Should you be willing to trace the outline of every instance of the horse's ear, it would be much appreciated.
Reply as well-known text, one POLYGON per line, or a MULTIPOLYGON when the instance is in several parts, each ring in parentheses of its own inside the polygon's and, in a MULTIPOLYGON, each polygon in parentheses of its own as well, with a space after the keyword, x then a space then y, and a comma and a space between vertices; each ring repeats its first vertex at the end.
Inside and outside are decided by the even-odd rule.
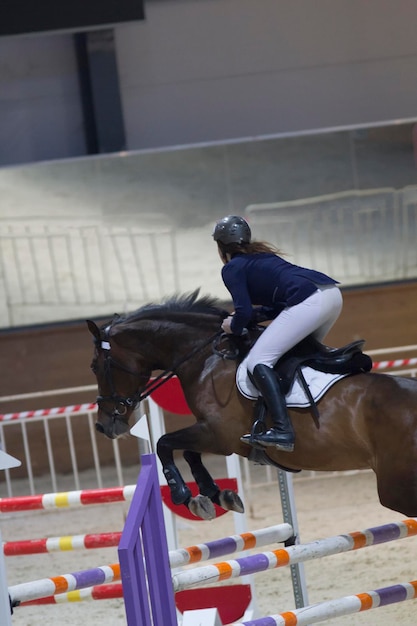
POLYGON ((91 320, 86 320, 87 325, 90 332, 97 340, 100 340, 100 331, 97 325, 91 320))

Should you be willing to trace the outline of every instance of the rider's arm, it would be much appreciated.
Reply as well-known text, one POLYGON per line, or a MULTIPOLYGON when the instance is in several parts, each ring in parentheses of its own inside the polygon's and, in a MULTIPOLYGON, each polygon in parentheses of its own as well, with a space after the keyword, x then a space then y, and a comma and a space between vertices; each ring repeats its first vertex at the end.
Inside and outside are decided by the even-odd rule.
POLYGON ((244 270, 236 264, 230 262, 222 267, 222 276, 223 280, 232 297, 234 306, 234 314, 230 320, 230 328, 232 333, 240 336, 252 318, 253 309, 246 284, 246 276, 244 270))

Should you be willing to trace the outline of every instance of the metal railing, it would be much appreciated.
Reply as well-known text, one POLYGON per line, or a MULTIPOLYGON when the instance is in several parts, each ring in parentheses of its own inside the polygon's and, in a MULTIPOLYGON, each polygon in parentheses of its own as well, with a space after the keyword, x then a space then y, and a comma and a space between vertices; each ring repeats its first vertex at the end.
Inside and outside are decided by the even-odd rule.
POLYGON ((285 202, 249 205, 244 212, 258 239, 280 242, 295 263, 315 268, 335 276, 345 285, 364 284, 417 277, 417 252, 415 243, 417 236, 417 186, 402 189, 386 188, 366 190, 354 190, 285 202))
POLYGON ((92 305, 104 306, 111 311, 113 305, 119 308, 121 302, 125 306, 160 298, 165 294, 179 289, 178 257, 175 234, 166 215, 153 214, 148 220, 141 216, 140 226, 121 216, 118 223, 100 223, 97 219, 73 220, 54 218, 0 221, 0 293, 3 303, 0 309, 0 324, 4 326, 19 325, 19 319, 17 313, 20 309, 37 308, 46 312, 48 308, 56 309, 58 318, 75 317, 72 311, 88 310, 92 305), (61 311, 68 311, 67 316, 63 315, 61 311))
MULTIPOLYGON (((4 487, 8 498, 16 495, 16 488, 20 494, 35 494, 39 492, 36 486, 37 479, 32 458, 31 448, 33 443, 29 432, 33 424, 41 424, 46 447, 41 457, 46 463, 47 470, 43 472, 39 482, 45 483, 45 476, 49 477, 52 492, 93 488, 100 488, 117 485, 121 486, 137 479, 137 467, 130 471, 122 463, 119 440, 111 440, 112 456, 111 462, 102 463, 94 426, 96 407, 93 403, 28 411, 0 414, 0 441, 2 449, 13 456, 18 456, 9 442, 12 438, 10 429, 13 429, 13 439, 16 445, 23 450, 22 465, 26 470, 26 479, 12 477, 16 470, 5 470, 4 487), (83 446, 88 448, 92 464, 91 471, 86 472, 80 471, 77 456, 77 447, 74 422, 80 416, 88 426, 88 443, 83 430, 83 446), (64 472, 57 470, 57 455, 53 448, 57 445, 68 447, 70 469, 64 472), (58 421, 65 427, 60 429, 58 435, 52 434, 53 424, 58 421), (61 440, 64 435, 67 441, 61 440), (15 435, 17 429, 20 435, 15 435)), ((17 396, 0 397, 0 402, 6 402, 58 395, 63 394, 62 389, 17 396)), ((79 394, 85 391, 96 390, 95 386, 66 389, 65 393, 79 394)), ((143 450, 138 438, 138 463, 143 450)), ((142 406, 140 406, 134 415, 141 415, 142 406)), ((36 443, 39 447, 39 433, 36 443)))
MULTIPOLYGON (((197 228, 176 228, 168 215, 155 213, 138 217, 120 215, 106 221, 96 216, 88 218, 41 218, 0 220, 0 327, 16 326, 125 312, 151 301, 159 300, 181 290, 188 291, 200 286, 214 295, 222 297, 226 295, 219 276, 219 263, 210 234, 211 225, 197 228)), ((329 273, 345 285, 369 284, 417 277, 417 186, 410 186, 400 190, 389 188, 349 191, 286 202, 250 205, 244 210, 256 239, 265 239, 282 247, 290 261, 329 273)))

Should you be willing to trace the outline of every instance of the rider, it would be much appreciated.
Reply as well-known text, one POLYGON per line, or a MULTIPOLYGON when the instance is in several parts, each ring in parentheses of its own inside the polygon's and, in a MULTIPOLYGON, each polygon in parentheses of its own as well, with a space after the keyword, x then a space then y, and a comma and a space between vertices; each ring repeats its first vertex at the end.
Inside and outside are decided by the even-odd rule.
POLYGON ((274 320, 264 330, 250 351, 246 361, 249 376, 263 396, 273 422, 272 427, 264 433, 245 435, 240 439, 244 442, 276 447, 280 450, 293 451, 295 438, 293 429, 287 410, 284 392, 272 369, 280 357, 308 335, 312 334, 318 341, 322 341, 339 316, 342 308, 342 296, 336 280, 320 272, 295 265, 283 259, 280 251, 270 244, 262 241, 252 241, 250 227, 246 220, 240 216, 228 215, 216 223, 213 233, 223 265, 222 278, 233 299, 234 313, 226 318, 222 324, 223 332, 241 336, 248 324, 261 318, 274 320))

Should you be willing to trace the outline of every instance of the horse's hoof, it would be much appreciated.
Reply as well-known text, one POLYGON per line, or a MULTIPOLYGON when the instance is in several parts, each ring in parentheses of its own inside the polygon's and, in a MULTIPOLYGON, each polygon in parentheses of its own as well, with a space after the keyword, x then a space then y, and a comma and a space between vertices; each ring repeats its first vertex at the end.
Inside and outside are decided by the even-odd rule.
POLYGON ((219 493, 219 504, 222 508, 226 510, 235 512, 244 513, 244 507, 243 503, 241 499, 237 493, 231 490, 224 490, 219 493))
POLYGON ((195 497, 191 498, 188 504, 188 508, 192 514, 204 520, 210 520, 215 519, 216 515, 215 507, 212 502, 207 496, 203 496, 200 494, 195 497))

